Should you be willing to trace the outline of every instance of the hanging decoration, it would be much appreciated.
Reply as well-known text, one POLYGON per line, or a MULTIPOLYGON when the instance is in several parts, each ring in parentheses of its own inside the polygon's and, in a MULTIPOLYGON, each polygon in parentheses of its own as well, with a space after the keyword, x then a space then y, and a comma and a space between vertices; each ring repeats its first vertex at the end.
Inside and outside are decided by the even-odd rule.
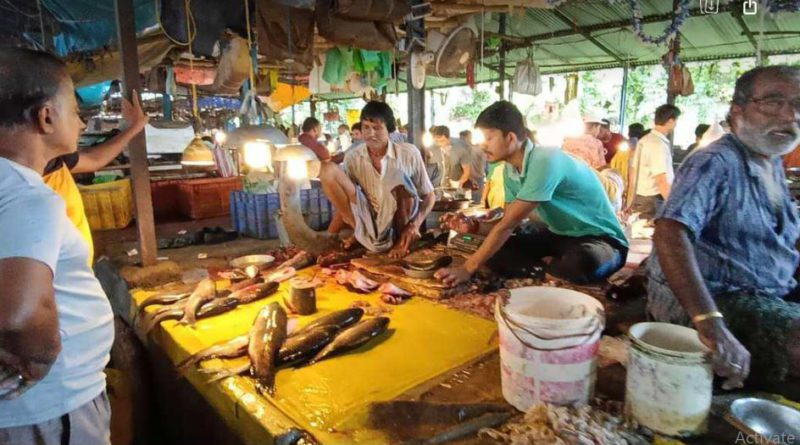
POLYGON ((638 0, 628 0, 633 13, 633 31, 642 42, 651 44, 660 45, 676 35, 690 14, 690 0, 681 0, 677 10, 675 16, 670 24, 664 31, 662 35, 658 37, 653 37, 645 34, 643 28, 643 15, 638 0))

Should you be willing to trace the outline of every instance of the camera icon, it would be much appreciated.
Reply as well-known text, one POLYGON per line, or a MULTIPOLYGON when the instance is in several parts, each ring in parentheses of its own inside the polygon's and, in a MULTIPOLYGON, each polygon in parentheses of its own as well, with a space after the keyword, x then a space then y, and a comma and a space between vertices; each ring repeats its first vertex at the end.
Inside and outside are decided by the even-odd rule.
POLYGON ((755 0, 747 0, 743 2, 743 14, 746 15, 756 15, 757 13, 758 2, 755 0))
POLYGON ((717 14, 719 11, 719 0, 700 0, 700 9, 703 14, 717 14))

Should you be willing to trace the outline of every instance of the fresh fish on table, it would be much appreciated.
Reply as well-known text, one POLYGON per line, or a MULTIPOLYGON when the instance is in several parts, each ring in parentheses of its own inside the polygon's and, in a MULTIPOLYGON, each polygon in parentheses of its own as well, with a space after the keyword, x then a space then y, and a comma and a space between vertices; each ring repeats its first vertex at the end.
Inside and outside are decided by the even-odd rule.
MULTIPOLYGON (((298 365, 303 363, 311 358, 334 339, 339 329, 335 326, 332 325, 328 326, 321 326, 304 333, 294 335, 287 338, 279 353, 277 366, 298 365)), ((199 372, 205 374, 211 374, 208 384, 229 377, 243 374, 249 370, 252 362, 248 361, 240 365, 211 368, 200 368, 199 372)))
POLYGON ((269 273, 265 276, 265 280, 279 283, 288 280, 296 275, 296 269, 291 267, 287 267, 269 273))
POLYGON ((321 326, 335 326, 341 329, 347 328, 361 320, 365 312, 362 308, 349 308, 342 310, 336 311, 324 316, 315 319, 301 329, 296 335, 321 326))
POLYGON ((238 299, 241 304, 247 304, 264 298, 275 293, 279 287, 279 283, 273 282, 268 282, 252 285, 235 291, 230 294, 229 297, 238 299))
POLYGON ((187 292, 185 293, 176 293, 156 294, 149 297, 144 300, 139 306, 139 311, 143 312, 146 307, 154 305, 169 305, 185 299, 191 294, 187 292))
POLYGON ((194 327, 197 317, 197 313, 202 304, 216 298, 216 286, 214 281, 210 279, 203 279, 189 297, 185 300, 184 313, 179 323, 194 327))
POLYGON ((259 276, 254 277, 250 278, 240 281, 234 283, 228 288, 233 292, 258 284, 263 283, 263 278, 259 276))
POLYGON ((335 276, 336 280, 339 284, 347 286, 347 285, 351 286, 357 291, 366 293, 375 290, 380 284, 368 278, 358 271, 356 270, 352 271, 342 270, 338 270, 335 276))
POLYGON ((311 254, 305 251, 301 251, 288 260, 279 265, 275 270, 280 270, 286 268, 293 268, 297 271, 315 264, 316 258, 311 254))
POLYGON ((202 361, 217 358, 232 358, 239 357, 247 353, 249 339, 247 334, 225 341, 217 343, 192 355, 177 365, 178 371, 184 372, 194 365, 202 361))
POLYGON ((251 361, 251 375, 257 379, 257 389, 262 393, 266 392, 270 394, 274 394, 274 384, 279 352, 287 336, 287 314, 280 304, 273 302, 262 309, 257 316, 249 335, 248 355, 251 361))
MULTIPOLYGON (((146 334, 157 325, 166 320, 180 320, 184 315, 184 309, 182 304, 179 302, 170 306, 166 306, 162 308, 143 321, 142 326, 142 331, 146 334)), ((196 319, 202 319, 221 314, 230 311, 238 306, 240 301, 235 298, 221 297, 204 303, 197 312, 196 319)))
POLYGON ((386 317, 377 317, 361 321, 357 324, 343 331, 329 344, 318 353, 309 363, 311 365, 337 354, 354 349, 366 343, 373 338, 385 332, 389 324, 390 319, 386 317))

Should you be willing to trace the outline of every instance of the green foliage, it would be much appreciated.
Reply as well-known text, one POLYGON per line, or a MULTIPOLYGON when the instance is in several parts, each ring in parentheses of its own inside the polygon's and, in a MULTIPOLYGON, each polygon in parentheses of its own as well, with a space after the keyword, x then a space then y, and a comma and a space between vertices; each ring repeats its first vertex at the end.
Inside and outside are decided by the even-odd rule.
POLYGON ((492 103, 492 97, 490 92, 475 89, 469 97, 470 100, 459 103, 458 105, 454 107, 450 115, 450 120, 469 120, 474 122, 480 113, 482 111, 492 103))

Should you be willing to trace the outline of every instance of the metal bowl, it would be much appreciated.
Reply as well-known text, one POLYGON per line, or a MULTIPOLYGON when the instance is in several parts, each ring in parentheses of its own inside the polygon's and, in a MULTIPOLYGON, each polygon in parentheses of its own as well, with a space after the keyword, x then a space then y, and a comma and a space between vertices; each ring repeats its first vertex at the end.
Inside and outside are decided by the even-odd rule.
POLYGON ((271 263, 275 261, 274 257, 270 255, 248 255, 233 259, 230 263, 231 266, 239 269, 243 269, 249 266, 253 266, 260 267, 271 263))
POLYGON ((769 400, 757 398, 744 398, 733 401, 730 407, 730 415, 735 426, 746 434, 756 436, 760 439, 760 443, 782 443, 781 438, 789 437, 800 438, 800 411, 785 405, 769 400))

